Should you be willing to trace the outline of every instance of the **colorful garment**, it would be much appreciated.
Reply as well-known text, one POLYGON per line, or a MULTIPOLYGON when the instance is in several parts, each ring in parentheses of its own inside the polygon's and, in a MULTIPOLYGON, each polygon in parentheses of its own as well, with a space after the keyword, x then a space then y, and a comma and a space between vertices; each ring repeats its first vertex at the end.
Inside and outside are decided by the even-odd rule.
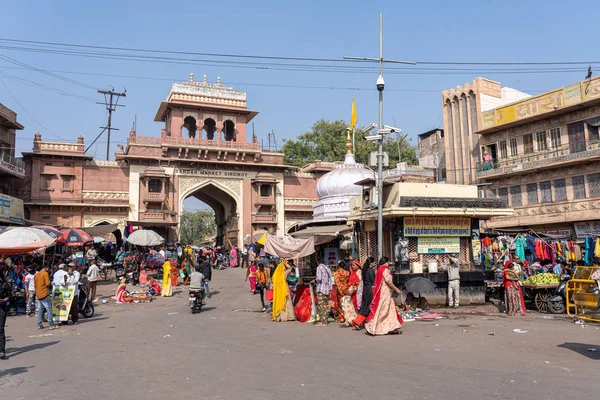
POLYGON ((130 303, 131 299, 129 294, 126 289, 126 285, 124 280, 122 280, 118 287, 115 295, 116 301, 117 304, 130 303))
POLYGON ((291 270, 290 266, 280 263, 275 270, 271 279, 273 288, 272 320, 279 322, 295 320, 294 312, 289 289, 287 283, 287 276, 291 270))
MULTIPOLYGON (((357 270, 352 270, 352 271, 348 280, 348 292, 352 299, 353 304, 356 310, 360 309, 362 297, 362 287, 361 270, 359 269, 357 270)), ((360 264, 358 264, 358 265, 360 269, 360 264)))
POLYGON ((230 267, 237 267, 238 263, 238 259, 237 250, 235 246, 232 246, 232 250, 231 248, 229 259, 230 267))
POLYGON ((256 275, 257 267, 254 265, 250 265, 249 270, 249 274, 248 278, 250 286, 250 291, 253 292, 256 290, 256 284, 257 280, 256 279, 256 275))
POLYGON ((171 265, 169 261, 166 261, 163 265, 163 279, 161 291, 161 296, 164 297, 171 297, 172 295, 172 269, 171 265))
POLYGON ((372 335, 384 335, 392 333, 397 333, 402 327, 403 320, 399 315, 396 309, 392 296, 392 292, 387 282, 392 282, 392 275, 386 265, 378 266, 375 283, 373 287, 373 300, 370 306, 371 311, 366 320, 365 329, 372 335))
POLYGON ((349 288, 348 281, 351 273, 343 268, 338 267, 334 275, 337 291, 338 301, 337 308, 338 318, 338 322, 343 323, 346 321, 343 310, 342 305, 342 299, 348 295, 348 290, 349 288))
MULTIPOLYGON (((312 311, 312 307, 313 299, 311 299, 311 293, 310 288, 307 287, 302 294, 297 303, 295 307, 295 313, 296 317, 299 322, 304 322, 308 321, 311 317, 312 311)), ((318 300, 314 300, 315 304, 318 300)))
POLYGON ((517 313, 526 314, 526 308, 523 295, 521 289, 520 285, 518 281, 513 281, 508 279, 510 272, 505 265, 504 274, 505 304, 507 311, 507 315, 512 316, 516 315, 517 313))
POLYGON ((328 303, 329 299, 329 296, 322 293, 323 292, 317 292, 317 302, 316 307, 317 315, 317 319, 319 322, 327 324, 328 323, 329 309, 328 303))
POLYGON ((517 236, 515 239, 515 252, 519 258, 521 260, 525 260, 525 248, 527 245, 526 239, 522 236, 517 236))
POLYGON ((327 265, 323 264, 319 264, 317 267, 316 276, 316 289, 317 293, 322 293, 328 297, 333 286, 333 277, 330 269, 327 265))

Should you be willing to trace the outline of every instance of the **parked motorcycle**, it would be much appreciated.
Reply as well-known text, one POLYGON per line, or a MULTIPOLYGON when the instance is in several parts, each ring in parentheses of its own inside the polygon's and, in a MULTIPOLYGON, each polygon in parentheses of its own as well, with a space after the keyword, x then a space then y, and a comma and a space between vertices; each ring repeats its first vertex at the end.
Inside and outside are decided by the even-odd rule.
POLYGON ((125 277, 126 273, 125 268, 122 262, 116 262, 112 264, 115 271, 115 274, 117 282, 119 282, 123 279, 125 279, 125 277))
POLYGON ((199 289, 189 289, 189 304, 192 314, 200 312, 202 308, 203 304, 203 300, 205 296, 205 288, 199 289))
POLYGON ((227 255, 222 254, 220 253, 216 255, 216 259, 214 265, 214 269, 221 270, 225 269, 228 265, 229 264, 227 255))
POLYGON ((548 307, 551 313, 557 314, 561 314, 565 312, 566 308, 566 287, 567 283, 572 277, 569 275, 563 275, 561 278, 561 282, 555 290, 554 294, 548 301, 548 307))
POLYGON ((92 302, 89 298, 89 294, 88 281, 86 277, 82 276, 79 287, 80 291, 78 309, 79 313, 85 318, 90 318, 94 315, 95 311, 94 306, 92 302))

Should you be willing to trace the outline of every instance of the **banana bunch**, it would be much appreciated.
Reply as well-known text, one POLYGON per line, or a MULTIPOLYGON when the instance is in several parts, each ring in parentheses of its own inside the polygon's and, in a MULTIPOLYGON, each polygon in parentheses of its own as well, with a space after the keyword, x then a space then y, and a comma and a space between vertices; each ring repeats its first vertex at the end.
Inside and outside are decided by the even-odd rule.
POLYGON ((541 274, 537 274, 530 277, 524 281, 524 283, 547 284, 553 284, 560 283, 560 276, 556 274, 552 273, 543 273, 541 274))

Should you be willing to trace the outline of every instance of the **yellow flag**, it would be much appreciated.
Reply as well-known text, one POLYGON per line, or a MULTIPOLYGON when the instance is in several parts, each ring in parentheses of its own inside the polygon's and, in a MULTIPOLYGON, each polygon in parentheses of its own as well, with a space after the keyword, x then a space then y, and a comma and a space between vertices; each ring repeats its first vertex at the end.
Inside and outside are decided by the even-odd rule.
POLYGON ((352 103, 352 111, 351 115, 350 126, 349 127, 351 131, 353 130, 357 122, 356 107, 356 103, 355 98, 353 98, 352 103))

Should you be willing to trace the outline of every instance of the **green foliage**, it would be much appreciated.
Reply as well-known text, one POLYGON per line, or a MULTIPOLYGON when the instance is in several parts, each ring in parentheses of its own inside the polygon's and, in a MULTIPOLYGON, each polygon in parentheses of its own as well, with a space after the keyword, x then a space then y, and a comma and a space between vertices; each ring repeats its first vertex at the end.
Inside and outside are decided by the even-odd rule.
POLYGON ((215 221, 215 215, 213 209, 207 210, 199 210, 194 212, 184 211, 181 215, 180 232, 181 244, 199 245, 204 241, 206 236, 215 236, 217 232, 217 229, 215 221))
MULTIPOLYGON (((343 161, 346 153, 346 129, 348 125, 343 120, 333 121, 328 121, 321 119, 313 125, 312 130, 301 135, 295 140, 285 140, 283 148, 284 159, 287 164, 298 166, 303 166, 316 160, 332 162, 343 161)), ((415 148, 411 144, 408 138, 402 140, 393 135, 384 137, 384 151, 388 152, 390 161, 390 167, 394 167, 399 161, 398 144, 400 140, 400 152, 401 160, 415 166, 418 162, 415 148)), ((364 140, 365 135, 358 127, 355 131, 355 147, 354 152, 357 162, 367 164, 369 152, 377 150, 377 143, 364 140)))

